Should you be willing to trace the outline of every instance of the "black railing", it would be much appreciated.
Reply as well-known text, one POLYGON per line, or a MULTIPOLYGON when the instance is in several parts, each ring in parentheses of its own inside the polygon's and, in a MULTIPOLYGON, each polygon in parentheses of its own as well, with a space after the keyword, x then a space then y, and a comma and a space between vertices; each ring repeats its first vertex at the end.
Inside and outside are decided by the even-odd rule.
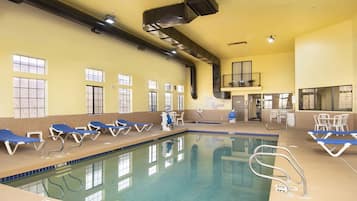
POLYGON ((223 88, 230 87, 260 87, 261 85, 261 73, 259 72, 255 73, 251 73, 235 74, 224 74, 222 77, 222 86, 223 88))

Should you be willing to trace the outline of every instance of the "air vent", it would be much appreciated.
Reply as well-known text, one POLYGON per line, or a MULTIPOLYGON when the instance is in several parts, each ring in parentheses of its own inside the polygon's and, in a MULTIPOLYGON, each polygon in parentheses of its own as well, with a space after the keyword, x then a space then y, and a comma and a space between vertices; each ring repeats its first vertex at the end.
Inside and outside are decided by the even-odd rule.
POLYGON ((143 28, 147 30, 154 26, 158 26, 160 28, 165 28, 188 23, 190 22, 197 17, 197 16, 194 11, 183 3, 179 3, 181 4, 177 4, 148 10, 143 13, 143 21, 144 25, 150 25, 151 27, 143 28))
POLYGON ((215 0, 186 0, 185 2, 196 14, 201 16, 213 14, 218 12, 218 5, 215 0))
POLYGON ((244 45, 248 43, 247 41, 240 41, 236 42, 232 42, 227 44, 228 46, 239 45, 244 45))

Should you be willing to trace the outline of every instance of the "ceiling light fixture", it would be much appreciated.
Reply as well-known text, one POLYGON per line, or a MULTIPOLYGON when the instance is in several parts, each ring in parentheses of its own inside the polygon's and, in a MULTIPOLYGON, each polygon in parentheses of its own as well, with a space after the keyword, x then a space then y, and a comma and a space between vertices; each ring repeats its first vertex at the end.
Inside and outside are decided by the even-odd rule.
POLYGON ((172 55, 173 54, 177 54, 177 52, 174 48, 173 50, 171 50, 172 55))
POLYGON ((275 36, 271 35, 267 38, 268 43, 274 43, 275 41, 275 36))
POLYGON ((107 15, 104 17, 104 21, 109 24, 113 24, 117 21, 115 21, 115 16, 111 15, 107 15))

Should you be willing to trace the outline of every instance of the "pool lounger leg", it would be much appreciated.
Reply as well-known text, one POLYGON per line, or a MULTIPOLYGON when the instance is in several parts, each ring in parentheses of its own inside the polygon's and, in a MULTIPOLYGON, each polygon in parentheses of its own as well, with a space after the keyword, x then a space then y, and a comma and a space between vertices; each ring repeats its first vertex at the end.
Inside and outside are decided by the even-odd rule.
POLYGON ((318 144, 322 146, 329 155, 333 157, 339 157, 345 150, 351 146, 351 143, 345 143, 342 148, 338 151, 334 153, 333 154, 333 149, 328 148, 324 142, 318 141, 318 144))

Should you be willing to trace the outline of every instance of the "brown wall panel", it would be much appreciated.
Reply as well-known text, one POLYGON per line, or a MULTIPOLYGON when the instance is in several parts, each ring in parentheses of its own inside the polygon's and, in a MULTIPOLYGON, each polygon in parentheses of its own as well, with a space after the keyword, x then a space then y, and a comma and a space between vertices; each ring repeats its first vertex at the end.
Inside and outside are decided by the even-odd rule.
POLYGON ((8 118, 0 118, 0 129, 9 129, 18 134, 21 135, 28 131, 41 131, 45 134, 48 134, 48 129, 52 123, 64 123, 69 125, 73 127, 86 126, 90 120, 91 121, 96 120, 101 121, 104 123, 113 123, 117 119, 125 119, 130 121, 143 122, 151 122, 157 125, 161 122, 160 112, 137 112, 133 113, 123 114, 113 113, 97 115, 90 115, 86 114, 76 115, 50 116, 43 118, 20 119, 8 118))

